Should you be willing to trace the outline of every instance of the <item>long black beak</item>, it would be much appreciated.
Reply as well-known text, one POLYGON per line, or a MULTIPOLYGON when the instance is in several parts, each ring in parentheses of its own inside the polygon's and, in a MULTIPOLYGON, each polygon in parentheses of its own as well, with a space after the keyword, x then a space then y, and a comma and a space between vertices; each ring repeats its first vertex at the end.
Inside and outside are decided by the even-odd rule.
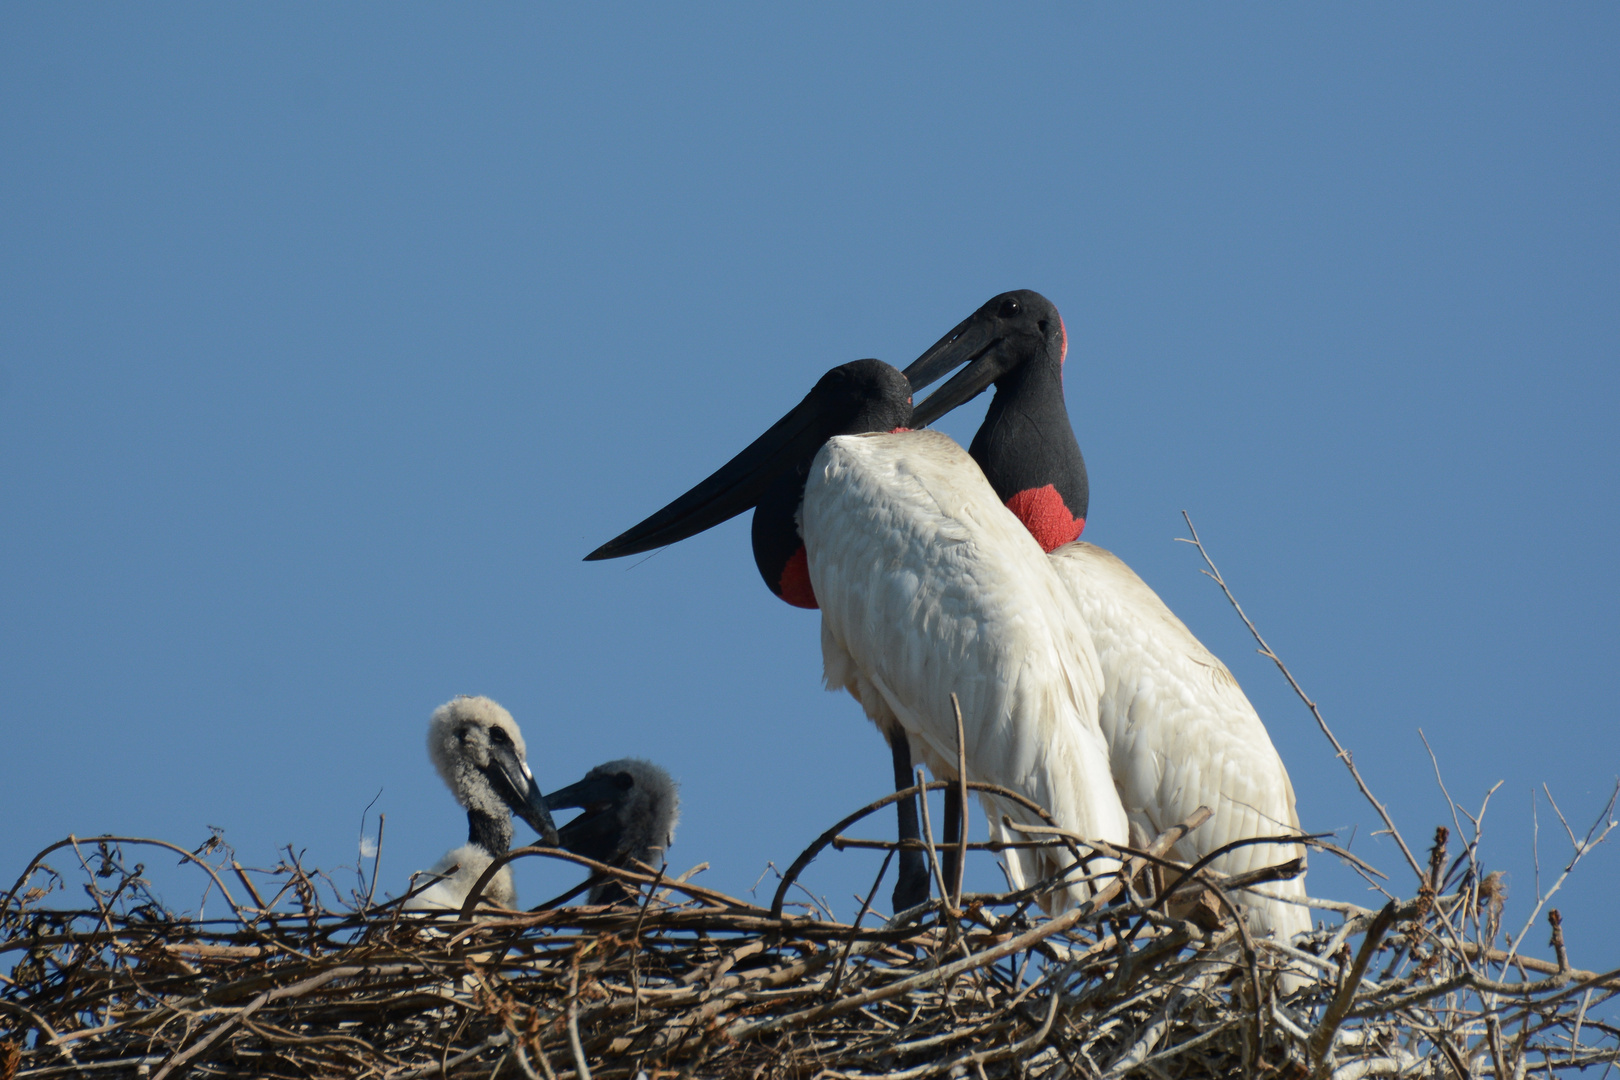
POLYGON ((512 810, 532 827, 546 846, 558 846, 559 840, 557 831, 549 810, 528 766, 510 746, 491 746, 491 763, 485 770, 497 790, 512 810))
POLYGON ((546 809, 584 808, 617 800, 633 783, 633 778, 627 773, 589 776, 578 782, 544 797, 543 801, 546 809))
POLYGON ((924 427, 958 406, 967 402, 993 384, 1006 370, 1002 354, 1004 342, 992 321, 977 312, 952 330, 905 369, 904 373, 914 391, 919 391, 963 364, 965 369, 912 410, 913 427, 924 427))
POLYGON ((826 439, 825 409, 813 393, 712 475, 660 510, 586 556, 588 562, 637 554, 677 542, 713 527, 755 506, 773 480, 816 451, 826 439))
POLYGON ((624 843, 624 831, 617 815, 607 812, 635 782, 629 773, 621 773, 589 776, 544 798, 545 805, 550 809, 581 808, 583 812, 560 829, 560 843, 566 850, 604 862, 611 861, 621 854, 624 843))

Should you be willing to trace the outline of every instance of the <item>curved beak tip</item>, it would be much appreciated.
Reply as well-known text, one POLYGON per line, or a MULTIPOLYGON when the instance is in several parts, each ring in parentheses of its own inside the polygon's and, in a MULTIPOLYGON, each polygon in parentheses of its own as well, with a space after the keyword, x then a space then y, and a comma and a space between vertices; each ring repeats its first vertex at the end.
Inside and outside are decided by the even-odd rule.
POLYGON ((531 799, 529 806, 529 812, 524 815, 529 824, 534 828, 544 846, 555 847, 559 846, 559 837, 553 819, 536 792, 536 797, 531 799))

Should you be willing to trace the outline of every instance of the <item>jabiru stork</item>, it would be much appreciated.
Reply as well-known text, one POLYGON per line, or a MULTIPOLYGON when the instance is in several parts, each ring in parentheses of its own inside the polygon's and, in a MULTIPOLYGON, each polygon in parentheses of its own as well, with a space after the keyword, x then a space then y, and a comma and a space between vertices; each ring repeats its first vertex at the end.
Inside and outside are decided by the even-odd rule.
MULTIPOLYGON (((825 682, 854 696, 891 745, 897 787, 910 787, 913 754, 941 778, 956 775, 956 731, 951 695, 960 700, 968 778, 1007 787, 1049 810, 1063 829, 1117 845, 1128 837, 1128 823, 1108 772, 1107 749, 1096 717, 1101 674, 1083 619, 1039 545, 1005 507, 968 453, 942 433, 910 430, 911 383, 891 365, 868 359, 836 367, 823 376, 802 402, 718 471, 675 501, 587 556, 597 560, 635 554, 682 540, 753 507, 755 564, 777 595, 820 607, 825 682)), ((1058 848, 1011 849, 1008 874, 1019 887, 1063 871, 1066 888, 1049 905, 1090 895, 1087 882, 1073 880, 1073 858, 1058 848)), ((904 851, 893 903, 897 912, 926 900, 929 884, 920 855, 904 851)), ((1028 810, 1004 799, 982 796, 994 836, 1004 837, 1003 814, 1016 822, 1040 824, 1028 810)), ((901 803, 901 838, 916 839, 916 826, 901 803)), ((1090 869, 1106 873, 1117 864, 1096 858, 1090 869)))
MULTIPOLYGON (((663 853, 672 845, 679 816, 678 785, 663 768, 647 760, 627 758, 596 765, 578 782, 544 797, 546 809, 580 808, 583 812, 557 829, 561 848, 604 864, 625 868, 633 861, 644 863, 662 860, 663 853)), ((616 879, 593 880, 588 896, 588 904, 614 904, 629 895, 616 879)))
MULTIPOLYGON (((429 722, 427 745, 430 759, 459 804, 466 809, 470 832, 467 844, 449 851, 428 873, 442 877, 410 900, 407 906, 415 910, 461 909, 472 886, 494 859, 510 851, 513 811, 531 825, 546 844, 556 846, 559 837, 526 759, 526 749, 520 730, 508 711, 485 696, 459 696, 435 710, 429 722)), ((496 907, 511 908, 516 898, 509 867, 503 866, 486 886, 483 898, 496 907)))
MULTIPOLYGON (((1102 548, 1079 540, 1089 507, 1088 473, 1064 402, 1062 374, 1067 351, 1066 329, 1055 305, 1038 293, 1022 289, 994 297, 922 355, 905 372, 914 386, 925 386, 964 364, 963 370, 915 408, 913 423, 922 427, 994 385, 995 394, 969 449, 999 499, 1022 521, 1079 608, 1102 669, 1099 721, 1108 745, 1113 779, 1130 820, 1133 843, 1144 844, 1203 805, 1214 811, 1208 822, 1179 841, 1174 856, 1190 862, 1234 840, 1300 831, 1289 776, 1254 708, 1229 671, 1122 560, 1102 548)), ((1252 894, 1241 896, 1253 928, 1288 938, 1311 927, 1309 908, 1252 894)), ((1222 855, 1211 864, 1214 870, 1232 875, 1304 857, 1302 844, 1253 844, 1222 855)), ((1267 884, 1279 896, 1304 898, 1303 878, 1267 884)))

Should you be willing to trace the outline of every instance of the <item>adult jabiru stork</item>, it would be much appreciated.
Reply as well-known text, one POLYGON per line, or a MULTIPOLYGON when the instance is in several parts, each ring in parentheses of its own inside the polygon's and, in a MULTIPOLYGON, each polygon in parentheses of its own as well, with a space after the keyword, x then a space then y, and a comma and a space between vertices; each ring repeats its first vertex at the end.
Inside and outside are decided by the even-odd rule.
MULTIPOLYGON (((965 368, 915 409, 913 423, 924 426, 994 385, 995 395, 969 450, 999 498, 1024 523, 1080 610, 1102 668, 1099 722, 1107 741, 1113 779, 1130 820, 1133 843, 1144 844, 1203 805, 1214 811, 1208 822, 1182 839, 1172 854, 1189 863, 1235 840, 1300 831, 1289 776, 1260 719, 1233 676, 1125 563, 1106 550, 1079 540, 1090 502, 1087 472, 1064 402, 1062 374, 1068 343, 1056 306, 1035 291, 1021 290, 994 297, 911 365, 905 372, 914 386, 925 386, 965 363, 965 368)), ((1252 894, 1242 896, 1251 927, 1287 938, 1312 927, 1308 908, 1252 894)), ((1302 844, 1254 844, 1220 855, 1211 868, 1231 875, 1304 857, 1302 844)), ((1304 898, 1303 878, 1267 884, 1276 895, 1304 898)))
MULTIPOLYGON (((794 409, 704 482, 587 557, 601 559, 634 554, 679 541, 755 507, 753 542, 760 573, 780 596, 821 607, 825 684, 853 695, 892 746, 897 787, 910 787, 913 754, 941 778, 956 774, 956 736, 951 694, 961 703, 968 778, 1006 787, 1047 808, 1063 828, 1085 837, 1120 843, 1129 827, 1108 771, 1107 750, 1096 718, 1101 673, 1083 619, 1042 550, 996 494, 970 456, 943 433, 909 430, 911 385, 899 371, 875 359, 832 368, 794 409)), ((1051 903, 1082 899, 1092 891, 1060 848, 1010 850, 1009 875, 1019 887, 1065 871, 1068 885, 1051 903)), ((897 913, 926 899, 929 885, 921 857, 903 860, 894 898, 897 913)), ((1040 824, 1024 807, 988 795, 982 798, 995 835, 1004 836, 1003 819, 1040 824)), ((901 839, 916 839, 915 817, 907 821, 902 803, 901 839)), ((1107 872, 1116 864, 1102 858, 1089 863, 1092 871, 1107 872)))

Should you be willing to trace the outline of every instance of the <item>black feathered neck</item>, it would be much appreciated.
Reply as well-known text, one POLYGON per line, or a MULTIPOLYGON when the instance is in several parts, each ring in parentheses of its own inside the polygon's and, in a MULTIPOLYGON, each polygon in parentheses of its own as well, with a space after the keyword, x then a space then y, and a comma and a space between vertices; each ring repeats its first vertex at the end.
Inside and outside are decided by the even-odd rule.
POLYGON ((909 426, 911 415, 911 385, 897 369, 879 360, 865 359, 836 367, 823 376, 806 400, 815 400, 821 407, 822 437, 812 452, 774 481, 756 505, 751 527, 751 540, 757 568, 772 593, 795 606, 813 608, 818 606, 810 585, 798 519, 809 472, 820 446, 835 436, 891 431, 909 426))
POLYGON ((1084 519, 1089 511, 1089 485, 1085 463, 1064 401, 1061 362, 1041 355, 1023 363, 1000 379, 985 418, 969 449, 999 497, 1005 502, 1019 493, 1052 485, 1075 518, 1084 519))

